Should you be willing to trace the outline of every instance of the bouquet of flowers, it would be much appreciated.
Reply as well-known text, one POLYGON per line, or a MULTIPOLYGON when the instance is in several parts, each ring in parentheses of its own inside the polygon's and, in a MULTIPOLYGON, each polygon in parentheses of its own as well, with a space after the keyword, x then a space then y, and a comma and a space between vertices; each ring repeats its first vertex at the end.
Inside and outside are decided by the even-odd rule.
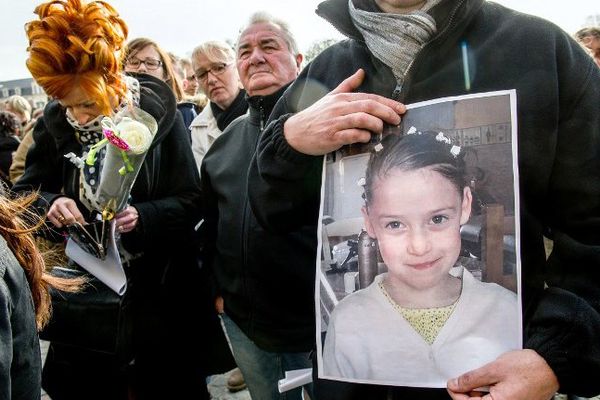
POLYGON ((95 202, 98 204, 104 220, 110 220, 117 213, 126 208, 132 187, 138 174, 158 127, 156 120, 148 113, 136 107, 127 107, 114 118, 104 117, 101 122, 105 138, 91 147, 84 162, 89 166, 96 164, 96 154, 100 148, 107 146, 106 154, 102 163, 98 185, 95 192, 95 202))

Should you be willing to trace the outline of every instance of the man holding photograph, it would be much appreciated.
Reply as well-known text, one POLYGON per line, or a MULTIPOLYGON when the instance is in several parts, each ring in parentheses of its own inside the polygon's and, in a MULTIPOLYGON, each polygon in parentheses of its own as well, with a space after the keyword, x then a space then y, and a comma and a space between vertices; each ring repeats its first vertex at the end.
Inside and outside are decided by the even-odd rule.
MULTIPOLYGON (((600 116, 596 111, 600 100, 600 71, 575 41, 552 24, 482 0, 328 0, 320 4, 317 12, 350 38, 325 50, 304 71, 276 106, 260 142, 249 175, 249 194, 254 213, 265 228, 283 233, 312 226, 315 256, 323 155, 350 143, 370 141, 371 133, 381 133, 385 124, 398 124, 405 109, 403 104, 449 96, 516 88, 521 199, 520 203, 524 340, 525 349, 506 353, 491 363, 449 381, 446 390, 393 388, 392 395, 398 398, 444 398, 467 399, 476 388, 487 387, 491 393, 482 398, 537 400, 550 399, 557 390, 588 397, 600 393, 600 344, 596 336, 600 328, 600 279, 597 269, 600 262, 600 230, 600 141, 600 116), (546 258, 543 242, 544 235, 554 240, 554 251, 546 258)), ((316 387, 319 399, 388 398, 390 393, 377 387, 318 381, 316 387)))

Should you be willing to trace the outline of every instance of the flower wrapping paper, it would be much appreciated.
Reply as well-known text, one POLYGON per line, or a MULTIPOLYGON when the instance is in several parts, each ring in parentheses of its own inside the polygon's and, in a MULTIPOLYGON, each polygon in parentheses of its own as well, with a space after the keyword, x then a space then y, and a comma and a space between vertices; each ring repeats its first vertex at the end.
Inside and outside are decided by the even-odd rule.
POLYGON ((101 206, 100 212, 107 210, 117 213, 123 210, 127 206, 131 190, 156 133, 158 126, 155 120, 151 115, 136 107, 129 107, 115 117, 116 127, 119 139, 128 145, 127 151, 122 149, 110 141, 102 164, 99 183, 95 194, 97 203, 101 206), (128 171, 126 163, 129 167, 128 171))

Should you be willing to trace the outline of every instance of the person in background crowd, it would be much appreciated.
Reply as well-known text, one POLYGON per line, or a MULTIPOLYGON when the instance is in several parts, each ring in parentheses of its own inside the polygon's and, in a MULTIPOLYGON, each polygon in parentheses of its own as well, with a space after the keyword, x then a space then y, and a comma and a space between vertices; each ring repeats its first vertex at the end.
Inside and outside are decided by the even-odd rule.
MULTIPOLYGON (((195 118, 190 126, 192 143, 192 150, 199 173, 204 155, 226 127, 235 119, 246 113, 248 107, 245 97, 245 90, 241 89, 241 85, 235 63, 235 52, 228 43, 217 41, 209 41, 201 44, 194 49, 192 55, 192 67, 199 86, 199 91, 205 95, 209 101, 200 114, 195 118)), ((240 369, 236 367, 229 376, 227 384, 230 391, 237 391, 247 387, 240 369)), ((217 312, 222 312, 222 298, 218 297, 216 304, 217 312)), ((220 342, 220 332, 213 332, 216 342, 220 342)))
POLYGON ((12 186, 9 176, 9 171, 13 158, 13 154, 17 149, 19 145, 19 141, 17 137, 20 127, 20 122, 16 115, 7 111, 0 111, 0 181, 7 186, 12 186))
POLYGON ((175 67, 169 55, 154 41, 148 38, 137 38, 128 42, 126 47, 124 69, 127 72, 145 73, 165 81, 172 90, 178 103, 183 99, 183 93, 179 76, 175 71, 175 67))
POLYGON ((200 171, 202 160, 209 148, 231 122, 240 116, 246 113, 248 107, 245 97, 245 92, 241 87, 238 72, 235 66, 235 52, 226 42, 208 41, 196 47, 192 54, 192 63, 195 76, 199 83, 200 90, 208 97, 209 103, 204 109, 194 120, 191 125, 192 149, 199 172, 200 171))
MULTIPOLYGON (((122 69, 127 26, 112 6, 103 1, 56 0, 40 4, 35 10, 38 18, 25 25, 29 41, 27 66, 36 82, 54 99, 46 107, 34 130, 34 143, 28 152, 25 172, 13 187, 15 192, 39 191, 41 198, 35 204, 37 211, 46 217, 50 230, 64 234, 65 227, 76 222, 84 224, 94 219, 96 182, 105 159, 105 148, 98 152, 96 164, 79 166, 63 156, 71 152, 78 156, 89 152, 91 147, 104 137, 100 121, 128 108, 137 107, 150 114, 158 124, 157 130, 132 189, 130 203, 115 218, 116 229, 119 233, 119 249, 130 283, 127 289, 132 300, 134 359, 122 361, 106 354, 51 343, 43 373, 43 386, 53 400, 74 399, 128 399, 131 394, 138 400, 151 399, 182 398, 193 392, 198 398, 209 399, 204 377, 201 346, 190 327, 190 316, 198 309, 196 302, 197 266, 191 240, 193 230, 190 215, 194 215, 199 199, 199 179, 190 149, 187 132, 177 112, 173 91, 163 80, 147 74, 124 75, 122 69)), ((162 67, 162 62, 155 53, 129 53, 130 62, 144 61, 140 70, 150 66, 162 67)))
POLYGON ((42 365, 38 334, 38 330, 44 327, 49 320, 51 311, 50 288, 72 292, 78 290, 84 282, 80 279, 66 279, 55 277, 46 272, 44 259, 34 242, 32 233, 44 223, 27 209, 36 199, 36 194, 10 199, 4 192, 0 196, 0 364, 0 398, 7 400, 33 400, 40 399, 41 387, 41 373, 42 365))
POLYGON ((193 72, 190 60, 186 58, 179 58, 177 63, 183 90, 183 99, 178 104, 178 108, 181 112, 184 118, 184 122, 190 131, 191 135, 191 124, 201 110, 197 105, 195 101, 198 85, 198 83, 193 72))
POLYGON ((26 132, 26 127, 32 119, 32 108, 30 104, 24 97, 17 95, 11 95, 5 102, 5 110, 11 112, 17 116, 20 125, 18 135, 19 137, 23 137, 26 132))
POLYGON ((179 78, 181 84, 184 77, 184 76, 180 63, 181 58, 172 52, 168 52, 165 54, 167 54, 171 62, 173 69, 174 74, 179 78))
POLYGON ((12 163, 9 170, 9 176, 10 180, 13 184, 20 178, 24 171, 27 152, 33 143, 33 128, 38 118, 40 118, 43 114, 43 108, 38 108, 32 112, 32 118, 24 129, 24 134, 18 147, 13 156, 12 163))
MULTIPOLYGON (((283 394, 278 393, 278 380, 283 378, 285 371, 311 367, 309 353, 314 344, 314 270, 306 260, 286 256, 294 246, 305 246, 295 235, 275 235, 261 229, 249 208, 245 194, 247 188, 246 173, 263 128, 272 108, 286 88, 297 77, 303 59, 287 24, 264 13, 255 13, 242 31, 237 42, 237 70, 248 97, 249 113, 233 121, 215 141, 202 161, 201 176, 206 234, 205 261, 215 276, 219 293, 223 300, 221 317, 225 331, 231 343, 235 360, 242 372, 252 398, 264 400, 275 399, 301 399, 303 388, 297 388, 283 394)), ((236 83, 230 59, 208 58, 203 49, 220 49, 216 54, 231 54, 220 47, 205 45, 194 52, 195 73, 203 88, 215 102, 228 97, 233 102, 232 90, 236 83)), ((313 399, 310 384, 307 389, 313 399)))
POLYGON ((575 37, 581 44, 589 50, 590 54, 598 66, 600 67, 600 28, 596 27, 587 27, 589 28, 584 28, 576 32, 575 37))
POLYGON ((320 4, 316 12, 349 38, 324 50, 307 68, 278 103, 262 136, 248 175, 248 192, 252 210, 265 228, 283 236, 305 228, 307 246, 290 250, 289 257, 315 259, 323 156, 347 144, 370 141, 372 133, 382 133, 385 124, 397 125, 406 109, 404 104, 442 97, 516 88, 517 96, 521 236, 524 349, 506 353, 485 366, 449 380, 447 390, 396 388, 316 380, 317 398, 330 399, 448 399, 489 398, 519 400, 548 400, 558 391, 591 397, 600 391, 600 342, 596 333, 600 331, 600 251, 600 186, 597 182, 600 175, 600 112, 600 70, 572 38, 549 22, 482 0, 326 0, 320 4), (547 259, 543 242, 544 234, 553 238, 554 249, 547 259), (476 388, 489 387, 490 395, 469 397, 476 388), (515 62, 515 53, 528 55, 515 62))
POLYGON ((191 61, 187 58, 181 58, 179 61, 179 65, 182 72, 182 87, 185 94, 189 97, 194 97, 197 93, 199 86, 199 84, 194 73, 191 61))
POLYGON ((181 77, 182 71, 179 66, 179 58, 172 54, 166 52, 155 42, 147 38, 137 38, 129 42, 127 46, 125 66, 125 72, 136 72, 149 74, 165 81, 172 89, 177 101, 177 108, 181 113, 185 126, 188 127, 192 120, 195 118, 196 114, 192 104, 184 100, 184 93, 182 89, 181 77))

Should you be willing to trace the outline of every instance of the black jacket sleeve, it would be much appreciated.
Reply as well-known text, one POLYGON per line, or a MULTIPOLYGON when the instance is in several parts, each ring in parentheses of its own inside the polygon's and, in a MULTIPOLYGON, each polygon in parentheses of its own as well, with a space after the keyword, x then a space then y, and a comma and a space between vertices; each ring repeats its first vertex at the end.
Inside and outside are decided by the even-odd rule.
POLYGON ((151 250, 162 243, 166 243, 175 239, 188 241, 194 226, 200 218, 200 187, 198 173, 194 161, 189 142, 189 135, 182 119, 178 113, 170 131, 164 138, 160 144, 152 149, 147 158, 138 178, 142 183, 136 188, 137 182, 132 191, 132 204, 137 210, 139 214, 139 224, 137 228, 128 234, 123 235, 123 242, 128 250, 151 250))
POLYGON ((534 349, 545 358, 559 379, 561 392, 590 397, 600 393, 600 271, 600 114, 597 109, 600 102, 600 70, 583 53, 575 43, 564 45, 571 40, 564 40, 557 51, 558 79, 560 98, 554 163, 550 176, 546 204, 540 204, 540 218, 553 242, 553 249, 546 263, 544 276, 547 289, 543 291, 526 317, 525 333, 526 337, 525 347, 534 349))
MULTIPOLYGON (((255 154, 248 172, 248 193, 252 210, 261 225, 267 230, 282 232, 289 232, 302 226, 316 224, 320 200, 321 177, 323 169, 323 157, 303 154, 290 147, 284 136, 284 124, 293 114, 315 103, 337 85, 337 81, 328 82, 329 85, 307 78, 312 71, 313 64, 309 64, 292 85, 285 92, 272 111, 268 123, 263 131, 255 154)), ((339 74, 344 77, 344 70, 339 74)))

